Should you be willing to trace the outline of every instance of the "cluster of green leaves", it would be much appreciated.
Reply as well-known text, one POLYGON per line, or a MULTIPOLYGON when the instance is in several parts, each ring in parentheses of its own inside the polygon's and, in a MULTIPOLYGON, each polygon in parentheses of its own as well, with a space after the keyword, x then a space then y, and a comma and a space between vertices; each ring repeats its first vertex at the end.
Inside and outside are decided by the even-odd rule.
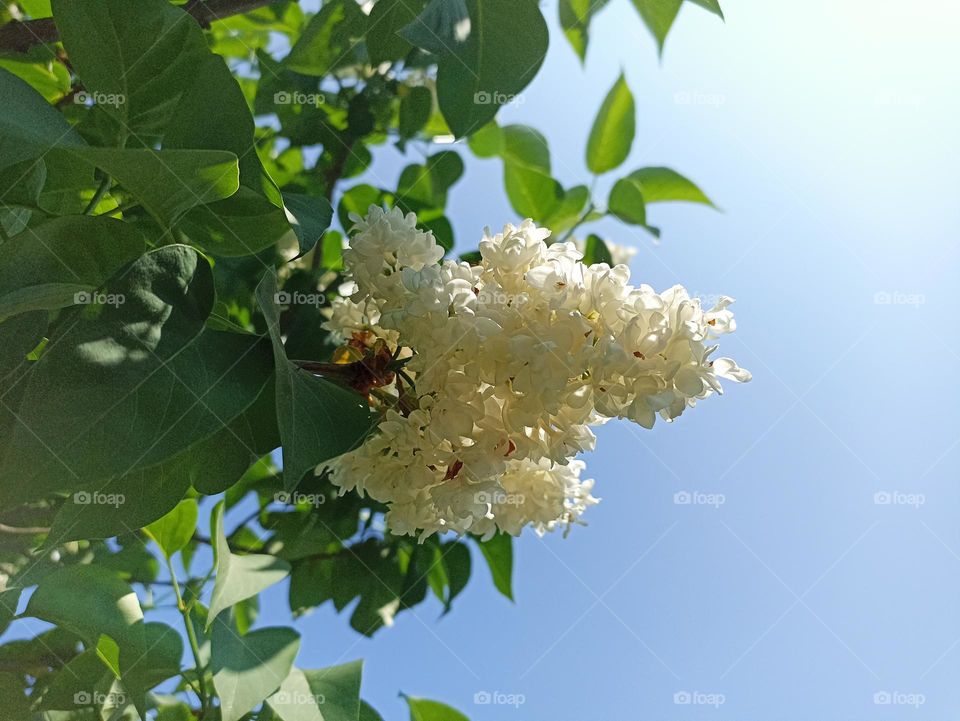
MULTIPOLYGON (((306 670, 295 666, 300 637, 292 628, 256 626, 261 591, 285 581, 293 617, 329 602, 362 634, 371 635, 432 595, 446 614, 471 576, 472 559, 483 558, 498 591, 512 599, 512 539, 431 539, 421 544, 383 532, 381 505, 353 494, 342 495, 312 469, 361 442, 377 420, 360 395, 304 368, 329 359, 334 347, 321 327, 324 308, 337 289, 350 214, 377 203, 413 211, 448 250, 454 248, 454 225, 446 215, 447 197, 465 171, 462 153, 445 144, 465 136, 475 156, 503 160, 505 191, 514 209, 565 236, 607 214, 647 229, 646 204, 674 200, 710 203, 691 181, 665 168, 641 168, 617 180, 607 201, 596 203, 586 185, 565 188, 553 177, 547 139, 531 127, 496 124, 497 110, 531 82, 547 53, 548 29, 536 0, 378 0, 367 15, 354 0, 328 0, 311 16, 290 0, 261 3, 218 1, 208 28, 189 14, 207 3, 158 0, 22 0, 0 8, 0 21, 23 28, 52 17, 59 40, 0 54, 0 90, 7 104, 0 121, 0 472, 0 634, 20 618, 47 621, 48 631, 0 644, 0 719, 70 721, 100 719, 373 721, 379 715, 360 700, 360 663, 306 670), (420 151, 391 184, 377 178, 371 167, 378 147, 420 151), (184 622, 181 631, 147 617, 172 599, 184 622), (225 516, 245 516, 227 533, 225 516), (210 509, 209 535, 197 522, 210 509)), ((634 100, 622 76, 602 105, 587 143, 586 166, 596 176, 616 169, 627 159, 634 133, 634 100)), ((565 32, 582 57, 591 15, 605 4, 564 0, 559 7, 565 32)), ((460 713, 436 702, 405 696, 413 721, 464 719, 460 713)), ((585 239, 587 260, 608 263, 611 254, 598 236, 585 239)), ((662 3, 634 1, 649 26, 657 17, 662 3)), ((715 2, 692 0, 719 13, 715 2)))
MULTIPOLYGON (((659 202, 684 201, 714 206, 707 196, 690 180, 674 170, 662 167, 642 167, 616 180, 605 202, 592 199, 592 188, 582 185, 566 188, 552 176, 548 141, 536 129, 522 125, 499 126, 493 121, 469 138, 469 147, 478 158, 500 157, 503 162, 504 187, 512 207, 521 217, 528 217, 553 230, 554 239, 567 239, 584 224, 609 216, 631 225, 637 225, 659 238, 660 230, 647 223, 647 206, 659 202)), ((586 143, 585 164, 595 178, 618 168, 627 160, 635 135, 635 100, 622 74, 607 94, 599 110, 586 143)), ((611 262, 610 251, 599 236, 589 233, 584 244, 585 263, 611 262)))
MULTIPOLYGON (((559 0, 559 22, 567 39, 581 60, 585 60, 589 39, 590 24, 594 17, 609 4, 610 0, 559 0)), ((684 0, 630 0, 642 20, 656 40, 661 54, 667 37, 684 3, 684 0)), ((705 9, 724 20, 724 15, 718 0, 686 0, 705 9)))

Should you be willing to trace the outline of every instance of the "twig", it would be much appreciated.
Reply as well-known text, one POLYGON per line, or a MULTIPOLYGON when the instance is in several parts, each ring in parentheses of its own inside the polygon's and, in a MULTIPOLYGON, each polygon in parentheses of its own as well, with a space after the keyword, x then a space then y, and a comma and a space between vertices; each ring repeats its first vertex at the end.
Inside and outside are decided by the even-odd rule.
POLYGON ((15 527, 0 523, 0 533, 19 535, 32 535, 44 533, 48 533, 51 528, 43 527, 15 527))

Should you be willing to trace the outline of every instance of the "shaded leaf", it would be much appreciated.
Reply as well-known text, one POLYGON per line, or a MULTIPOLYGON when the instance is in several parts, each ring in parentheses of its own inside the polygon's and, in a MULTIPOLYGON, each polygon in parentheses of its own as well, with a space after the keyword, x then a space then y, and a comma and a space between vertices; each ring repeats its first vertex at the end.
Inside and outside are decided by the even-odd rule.
POLYGON ((350 63, 356 46, 365 33, 367 18, 354 0, 331 0, 324 3, 320 10, 310 21, 284 61, 284 65, 291 70, 304 74, 321 77, 327 75, 340 65, 350 63))
POLYGON ((535 0, 466 0, 471 30, 465 41, 445 50, 438 60, 437 89, 439 106, 450 128, 457 137, 468 135, 481 127, 492 119, 501 105, 511 101, 533 79, 544 59, 548 44, 548 34, 545 21, 535 0))
POLYGON ((70 153, 107 173, 138 199, 163 227, 172 225, 191 208, 232 196, 239 187, 239 172, 236 155, 221 151, 199 150, 166 150, 94 148, 71 148, 70 153))
POLYGON ((357 721, 360 710, 360 693, 362 661, 355 661, 349 663, 321 669, 305 670, 294 668, 283 682, 278 691, 267 699, 267 703, 283 721, 357 721))
POLYGON ((401 96, 398 125, 398 130, 401 138, 407 139, 416 135, 426 124, 430 116, 433 106, 433 97, 429 88, 421 86, 415 86, 407 89, 407 93, 401 96))
POLYGON ((4 168, 26 160, 37 158, 55 146, 81 146, 85 143, 72 128, 62 114, 57 111, 27 83, 7 70, 0 67, 0 94, 5 100, 5 110, 0 116, 0 168, 4 168))
POLYGON ((270 555, 260 554, 237 555, 232 553, 227 542, 223 525, 224 504, 222 500, 214 509, 211 519, 211 532, 214 542, 216 575, 206 625, 208 629, 220 613, 234 604, 258 594, 265 589, 283 580, 290 572, 289 564, 270 555))
POLYGON ((33 228, 29 232, 0 245, 0 322, 11 315, 32 310, 60 308, 91 300, 91 292, 102 285, 115 273, 142 254, 145 248, 145 241, 138 231, 129 224, 117 220, 84 216, 68 216, 54 219, 33 228))
POLYGON ((495 587, 508 599, 513 600, 512 583, 512 569, 513 563, 512 536, 502 533, 498 533, 486 541, 476 541, 490 569, 495 587))
POLYGON ((291 628, 272 627, 252 631, 243 637, 227 624, 225 615, 213 627, 210 648, 210 669, 213 675, 214 686, 220 699, 220 712, 222 721, 237 721, 279 688, 290 671, 300 645, 300 635, 291 628))
POLYGON ((378 0, 370 13, 366 41, 371 63, 375 65, 385 62, 402 59, 413 47, 410 41, 401 35, 400 31, 414 20, 424 7, 426 0, 378 0))
POLYGON ((612 256, 605 242, 598 236, 592 233, 587 236, 585 245, 583 263, 589 265, 604 263, 612 267, 614 264, 612 256))
POLYGON ((257 288, 257 299, 266 319, 273 344, 276 366, 277 420, 282 441, 284 477, 287 489, 293 489, 307 472, 322 463, 359 445, 376 422, 365 399, 359 395, 301 369, 287 359, 280 333, 275 272, 268 272, 257 288))
POLYGON ((198 512, 196 499, 187 499, 182 501, 171 511, 145 528, 145 532, 157 543, 164 555, 169 558, 186 546, 189 542, 196 528, 198 512))
POLYGON ((217 432, 255 401, 271 374, 271 363, 262 338, 203 329, 214 300, 210 265, 189 247, 170 245, 145 254, 104 287, 107 304, 94 304, 72 314, 62 333, 55 333, 41 357, 20 377, 19 406, 11 410, 9 398, 0 417, 0 469, 15 469, 23 484, 0 488, 0 496, 23 501, 57 490, 98 492, 110 479, 158 464, 217 432))
POLYGON ((126 136, 129 128, 138 133, 160 131, 174 110, 178 97, 189 83, 199 63, 210 55, 202 30, 189 15, 164 0, 139 0, 135 4, 125 0, 87 0, 80 4, 67 0, 54 0, 53 7, 56 24, 72 65, 82 80, 88 93, 116 98, 116 102, 104 102, 98 106, 119 121, 118 134, 126 136))
POLYGON ((439 55, 452 51, 467 40, 471 31, 471 21, 466 0, 431 0, 420 13, 399 31, 400 35, 410 43, 432 53, 439 55))
POLYGON ((311 251, 331 223, 333 212, 332 207, 326 198, 296 193, 283 193, 283 199, 291 225, 297 236, 299 244, 299 257, 311 251))

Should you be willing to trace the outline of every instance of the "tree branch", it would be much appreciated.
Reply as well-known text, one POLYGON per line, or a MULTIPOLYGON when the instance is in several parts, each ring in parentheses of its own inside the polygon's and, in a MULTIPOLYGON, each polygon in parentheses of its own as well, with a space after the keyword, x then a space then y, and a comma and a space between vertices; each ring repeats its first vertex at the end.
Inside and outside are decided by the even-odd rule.
MULTIPOLYGON (((33 20, 8 22, 0 28, 0 52, 26 53, 35 45, 55 42, 59 41, 59 33, 52 17, 33 20)), ((208 28, 214 21, 235 15, 246 13, 277 1, 278 0, 191 0, 183 8, 202 28, 208 28)))

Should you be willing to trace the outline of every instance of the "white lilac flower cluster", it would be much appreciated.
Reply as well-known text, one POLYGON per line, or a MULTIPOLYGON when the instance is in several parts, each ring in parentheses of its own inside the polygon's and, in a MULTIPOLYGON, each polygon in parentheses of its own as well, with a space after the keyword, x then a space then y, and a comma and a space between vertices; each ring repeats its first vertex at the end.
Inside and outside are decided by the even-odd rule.
POLYGON ((551 232, 528 220, 480 240, 480 265, 441 259, 445 253, 430 233, 417 229, 415 215, 372 207, 366 217, 352 216, 357 227, 343 258, 351 281, 325 326, 351 347, 354 356, 384 354, 397 370, 376 392, 383 416, 378 428, 361 446, 327 464, 333 482, 343 490, 357 490, 388 506, 386 522, 393 533, 427 536, 448 531, 489 536, 498 530, 515 535, 528 525, 540 533, 577 523, 586 508, 598 502, 591 494, 593 481, 579 478, 585 465, 573 457, 594 447, 595 437, 589 426, 617 416, 651 428, 658 414, 669 422, 701 399, 721 390, 720 377, 744 383, 751 375, 729 358, 710 359, 717 347, 710 339, 736 329, 728 297, 707 311, 679 285, 659 294, 647 285, 632 286, 626 265, 586 264, 574 243, 545 243, 551 232))

